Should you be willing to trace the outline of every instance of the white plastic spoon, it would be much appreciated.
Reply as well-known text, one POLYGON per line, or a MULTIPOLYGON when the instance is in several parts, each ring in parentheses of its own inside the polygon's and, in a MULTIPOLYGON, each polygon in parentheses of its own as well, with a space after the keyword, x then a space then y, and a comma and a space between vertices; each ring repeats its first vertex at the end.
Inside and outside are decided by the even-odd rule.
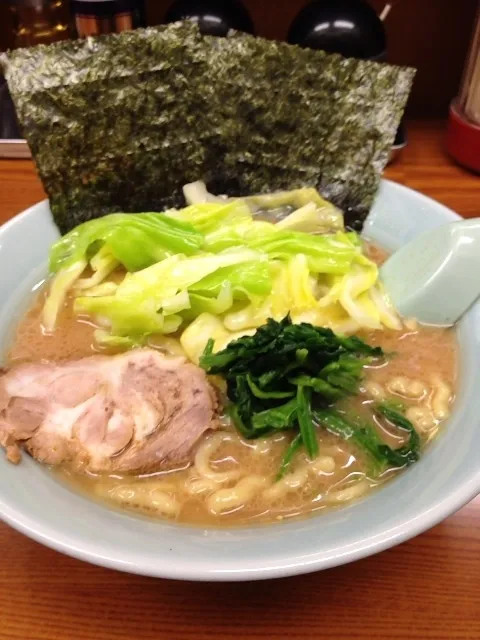
POLYGON ((446 326, 453 325, 467 310, 480 295, 480 217, 443 225, 420 235, 393 254, 380 269, 380 274, 392 302, 402 316, 415 318, 421 323, 446 326))

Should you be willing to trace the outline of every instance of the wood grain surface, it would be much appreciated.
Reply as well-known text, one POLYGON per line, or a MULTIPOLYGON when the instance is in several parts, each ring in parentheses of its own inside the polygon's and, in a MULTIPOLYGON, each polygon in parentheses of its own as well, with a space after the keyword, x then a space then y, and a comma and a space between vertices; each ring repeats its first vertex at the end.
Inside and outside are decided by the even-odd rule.
MULTIPOLYGON (((291 638, 335 640, 480 640, 480 497, 425 534, 391 550, 353 564, 305 576, 257 583, 229 584, 200 584, 158 580, 118 573, 83 563, 42 547, 4 525, 0 525, 0 640, 155 640, 270 639, 291 638)), ((443 149, 443 123, 415 123, 410 124, 410 145, 397 164, 388 169, 387 176, 433 197, 467 217, 480 215, 480 179, 451 163, 443 149)), ((29 161, 0 161, 0 220, 4 221, 39 200, 44 193, 29 161)))

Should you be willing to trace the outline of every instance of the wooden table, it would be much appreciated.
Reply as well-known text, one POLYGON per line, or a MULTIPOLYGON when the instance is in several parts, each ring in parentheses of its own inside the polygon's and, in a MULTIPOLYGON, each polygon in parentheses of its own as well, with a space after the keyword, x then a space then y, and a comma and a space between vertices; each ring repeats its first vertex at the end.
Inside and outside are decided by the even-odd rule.
MULTIPOLYGON (((480 497, 443 523, 413 540, 381 554, 353 564, 310 575, 265 582, 237 584, 200 584, 158 580, 118 573, 83 563, 42 547, 4 525, 0 525, 0 640, 159 640, 241 639, 310 638, 354 640, 480 640, 480 497)), ((400 161, 387 171, 387 176, 431 196, 467 217, 480 215, 480 179, 452 164, 443 152, 443 123, 411 123, 410 144, 400 161)), ((29 161, 0 161, 0 221, 6 220, 43 197, 43 190, 29 161)))

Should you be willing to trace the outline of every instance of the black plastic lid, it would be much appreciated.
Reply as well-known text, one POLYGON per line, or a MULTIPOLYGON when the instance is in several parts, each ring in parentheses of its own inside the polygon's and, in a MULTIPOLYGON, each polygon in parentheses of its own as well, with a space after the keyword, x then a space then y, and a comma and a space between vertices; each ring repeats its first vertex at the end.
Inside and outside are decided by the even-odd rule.
POLYGON ((165 20, 168 23, 190 18, 198 22, 200 30, 204 35, 225 36, 231 28, 232 29, 252 34, 254 33, 254 28, 252 20, 248 12, 242 3, 235 0, 176 0, 167 12, 165 20))
POLYGON ((144 0, 70 0, 70 6, 74 14, 92 15, 99 17, 106 17, 116 13, 125 12, 144 12, 144 0))
POLYGON ((338 53, 347 57, 352 57, 364 59, 379 59, 385 54, 386 46, 386 33, 383 23, 369 4, 363 0, 319 0, 311 3, 301 10, 291 25, 288 35, 288 41, 293 44, 315 49, 321 49, 330 53, 338 53))

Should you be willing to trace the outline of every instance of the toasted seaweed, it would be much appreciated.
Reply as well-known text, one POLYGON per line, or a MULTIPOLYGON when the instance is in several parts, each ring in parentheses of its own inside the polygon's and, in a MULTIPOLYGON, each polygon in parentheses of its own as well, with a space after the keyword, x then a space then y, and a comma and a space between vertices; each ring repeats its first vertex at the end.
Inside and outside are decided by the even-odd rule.
POLYGON ((238 195, 315 185, 323 195, 344 210, 350 225, 360 228, 371 206, 415 75, 412 69, 352 59, 240 34, 224 38, 201 36, 196 25, 188 22, 9 52, 3 65, 20 121, 48 195, 55 220, 63 233, 82 221, 114 211, 135 212, 160 209, 182 202, 181 187, 187 182, 203 178, 217 192, 238 195))
POLYGON ((216 55, 212 55, 215 83, 222 88, 218 109, 228 129, 229 147, 226 151, 223 165, 216 168, 219 175, 230 182, 236 179, 239 193, 266 191, 304 185, 316 186, 324 196, 350 215, 350 223, 361 225, 370 208, 377 189, 379 177, 386 163, 407 100, 415 70, 332 55, 277 42, 270 42, 243 34, 224 40, 208 38, 216 55))
POLYGON ((193 24, 186 22, 163 27, 145 29, 109 36, 16 50, 9 54, 6 70, 20 122, 50 201, 54 218, 63 233, 81 222, 114 211, 130 212, 161 209, 172 199, 180 198, 182 184, 197 179, 205 163, 205 146, 201 136, 208 130, 201 87, 196 85, 205 77, 205 59, 200 35, 193 24))

